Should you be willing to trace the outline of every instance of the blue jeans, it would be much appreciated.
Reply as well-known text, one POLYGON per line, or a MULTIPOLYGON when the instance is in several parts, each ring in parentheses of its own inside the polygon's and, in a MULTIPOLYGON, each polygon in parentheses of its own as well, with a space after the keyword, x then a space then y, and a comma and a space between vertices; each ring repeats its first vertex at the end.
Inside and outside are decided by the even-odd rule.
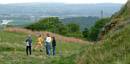
POLYGON ((56 47, 55 46, 51 47, 53 48, 53 55, 55 55, 56 51, 56 47))
POLYGON ((51 48, 50 43, 46 42, 46 51, 47 55, 51 56, 50 55, 50 52, 51 48))

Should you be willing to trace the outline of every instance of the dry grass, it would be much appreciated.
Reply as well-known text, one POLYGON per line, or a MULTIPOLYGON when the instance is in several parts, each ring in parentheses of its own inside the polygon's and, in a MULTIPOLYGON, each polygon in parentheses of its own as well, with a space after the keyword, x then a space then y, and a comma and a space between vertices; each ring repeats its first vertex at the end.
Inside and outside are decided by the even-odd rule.
POLYGON ((42 34, 45 39, 47 33, 48 34, 49 33, 52 37, 55 36, 57 41, 65 42, 72 43, 88 43, 88 42, 77 38, 71 37, 65 37, 58 34, 50 33, 52 32, 40 31, 42 32, 36 31, 32 31, 27 29, 21 28, 6 28, 5 31, 12 32, 20 33, 18 32, 22 33, 20 32, 24 33, 29 34, 36 36, 39 34, 42 34))

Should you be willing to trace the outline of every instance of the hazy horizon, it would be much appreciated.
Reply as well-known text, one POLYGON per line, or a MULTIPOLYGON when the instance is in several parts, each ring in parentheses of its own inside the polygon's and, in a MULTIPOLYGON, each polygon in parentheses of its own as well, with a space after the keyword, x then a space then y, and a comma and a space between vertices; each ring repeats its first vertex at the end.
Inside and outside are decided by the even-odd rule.
POLYGON ((92 4, 105 3, 116 3, 123 4, 127 2, 127 0, 0 0, 0 4, 11 4, 24 3, 59 3, 72 4, 92 4))

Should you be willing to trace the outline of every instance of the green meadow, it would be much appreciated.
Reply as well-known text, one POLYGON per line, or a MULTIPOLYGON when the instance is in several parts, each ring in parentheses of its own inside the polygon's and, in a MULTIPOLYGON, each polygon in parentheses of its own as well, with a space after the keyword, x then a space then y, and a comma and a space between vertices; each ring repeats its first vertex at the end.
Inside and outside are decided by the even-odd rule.
MULTIPOLYGON (((41 64, 45 63, 45 64, 50 62, 54 60, 54 61, 58 61, 59 59, 68 57, 75 54, 78 54, 82 47, 84 47, 84 44, 77 43, 73 43, 63 42, 57 41, 56 52, 56 56, 47 56, 45 52, 45 48, 43 46, 43 50, 41 53, 38 49, 36 50, 32 50, 32 54, 31 56, 27 56, 25 52, 25 46, 26 48, 25 39, 27 38, 28 34, 23 33, 19 33, 11 32, 1 31, 0 34, 0 64, 41 64)), ((33 40, 33 45, 32 47, 33 49, 36 44, 36 37, 34 36, 32 36, 33 40)))

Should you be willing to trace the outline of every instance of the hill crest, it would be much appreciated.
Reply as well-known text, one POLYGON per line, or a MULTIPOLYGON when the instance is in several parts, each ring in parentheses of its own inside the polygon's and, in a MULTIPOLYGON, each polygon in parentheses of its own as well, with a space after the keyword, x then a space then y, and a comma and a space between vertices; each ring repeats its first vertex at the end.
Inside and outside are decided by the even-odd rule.
POLYGON ((19 33, 23 33, 30 34, 36 36, 39 34, 42 34, 44 39, 47 33, 48 35, 48 32, 51 36, 55 36, 57 41, 63 42, 74 43, 89 43, 86 41, 82 40, 78 38, 70 37, 61 36, 61 35, 49 32, 45 31, 39 31, 41 32, 37 31, 32 31, 27 29, 19 28, 6 28, 5 31, 10 32, 19 33))
POLYGON ((116 13, 111 17, 111 21, 105 25, 99 35, 99 39, 105 38, 104 37, 105 35, 110 32, 113 31, 117 30, 122 28, 128 24, 130 24, 130 18, 129 20, 130 16, 130 11, 129 13, 130 9, 130 1, 128 1, 121 9, 120 11, 116 13))

